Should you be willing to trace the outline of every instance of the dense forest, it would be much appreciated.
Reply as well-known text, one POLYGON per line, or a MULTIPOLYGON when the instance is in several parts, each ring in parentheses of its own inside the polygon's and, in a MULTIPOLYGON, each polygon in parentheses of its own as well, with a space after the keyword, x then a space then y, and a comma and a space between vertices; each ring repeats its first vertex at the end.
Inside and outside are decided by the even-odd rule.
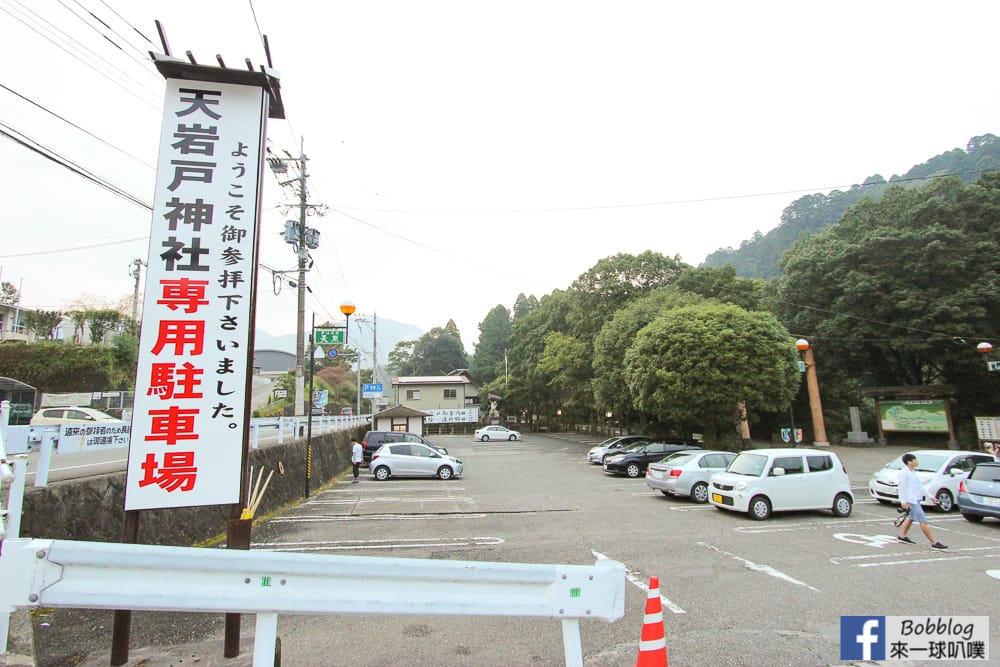
POLYGON ((757 233, 750 239, 743 242, 738 249, 728 248, 718 250, 707 257, 703 265, 713 267, 732 266, 740 277, 771 278, 779 274, 779 262, 786 251, 803 235, 816 233, 838 222, 850 208, 866 197, 877 199, 883 196, 891 186, 921 187, 933 178, 949 175, 956 176, 966 183, 974 182, 984 173, 1000 169, 1000 139, 990 134, 971 138, 964 150, 957 148, 937 156, 912 168, 901 176, 893 176, 887 181, 880 175, 874 175, 845 191, 835 190, 827 194, 817 193, 804 196, 794 201, 783 211, 780 224, 766 234, 757 233))
POLYGON ((954 416, 960 441, 968 448, 977 445, 973 416, 1000 413, 1000 373, 990 373, 976 343, 1000 341, 1000 234, 1000 175, 987 167, 997 163, 998 140, 988 135, 972 141, 968 150, 949 153, 912 170, 908 176, 867 189, 879 196, 864 197, 860 191, 801 199, 788 208, 782 234, 799 229, 775 261, 779 274, 769 279, 740 277, 733 266, 691 266, 651 249, 639 255, 618 254, 601 260, 566 288, 540 297, 519 295, 511 308, 498 303, 485 314, 472 360, 467 360, 453 322, 394 350, 395 367, 412 374, 437 374, 443 368, 469 368, 484 391, 502 396, 504 416, 513 416, 527 428, 579 426, 686 437, 699 432, 710 445, 737 448, 740 419, 747 414, 754 438, 766 440, 796 419, 809 438, 808 400, 797 362, 796 338, 809 339, 820 375, 827 432, 835 442, 849 430, 849 406, 863 406, 867 430, 875 431, 868 386, 952 385, 955 393, 954 416), (962 173, 926 179, 939 170, 962 173))

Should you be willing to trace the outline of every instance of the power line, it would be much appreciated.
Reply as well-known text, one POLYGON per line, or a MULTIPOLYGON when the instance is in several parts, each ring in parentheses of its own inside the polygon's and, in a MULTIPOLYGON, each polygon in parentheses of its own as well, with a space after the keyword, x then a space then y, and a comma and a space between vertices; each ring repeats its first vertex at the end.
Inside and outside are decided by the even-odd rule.
MULTIPOLYGON (((0 9, 20 23, 48 41, 103 77, 129 94, 156 111, 160 110, 159 106, 139 96, 135 91, 118 81, 112 78, 105 72, 99 69, 94 65, 42 32, 37 28, 29 24, 22 18, 14 14, 8 9, 0 7, 0 9)), ((111 64, 111 68, 121 71, 111 64)), ((43 23, 47 23, 44 19, 40 19, 43 23)), ((30 10, 26 10, 30 13, 35 14, 30 10)), ((142 85, 136 81, 135 84, 142 85)), ((99 56, 95 56, 102 60, 99 56)))
MULTIPOLYGON (((106 22, 99 17, 92 11, 84 6, 79 0, 74 0, 75 3, 84 11, 91 16, 94 20, 98 22, 110 31, 124 43, 141 56, 144 64, 149 62, 147 59, 147 53, 135 46, 125 37, 119 33, 106 22)), ((122 17, 109 7, 109 8, 120 20, 122 17)), ((118 44, 109 39, 112 44, 121 48, 118 44)), ((145 36, 140 33, 139 34, 145 38, 145 36)), ((148 43, 148 38, 145 39, 148 43)), ((135 60, 134 56, 132 60, 135 60)), ((107 6, 105 2, 105 6, 107 6)))
POLYGON ((119 240, 74 247, 42 251, 38 251, 5 255, 0 255, 0 259, 18 258, 30 256, 46 255, 84 250, 96 248, 135 242, 149 239, 149 235, 129 239, 119 240))
POLYGON ((867 188, 883 185, 892 185, 908 182, 931 180, 941 177, 970 175, 996 172, 1000 170, 995 168, 949 173, 944 173, 918 177, 898 178, 892 180, 872 183, 830 186, 790 190, 715 196, 711 197, 661 201, 589 206, 528 209, 511 209, 475 210, 391 209, 356 207, 339 205, 338 208, 356 211, 391 213, 448 214, 511 214, 544 213, 623 209, 634 208, 667 206, 725 201, 819 192, 855 188, 867 188))
POLYGON ((120 197, 152 212, 152 205, 141 200, 127 191, 100 177, 24 134, 0 121, 0 134, 76 174, 81 176, 120 197))
POLYGON ((41 104, 33 100, 5 85, 0 82, 0 87, 16 96, 62 121, 120 153, 150 168, 155 169, 155 166, 133 155, 98 136, 67 119, 41 104))

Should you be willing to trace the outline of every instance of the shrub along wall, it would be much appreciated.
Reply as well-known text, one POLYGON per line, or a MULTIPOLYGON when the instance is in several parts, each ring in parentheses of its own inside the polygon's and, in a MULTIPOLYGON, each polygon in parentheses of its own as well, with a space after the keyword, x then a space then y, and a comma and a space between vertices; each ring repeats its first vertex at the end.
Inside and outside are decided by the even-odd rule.
MULTIPOLYGON (((106 542, 119 542, 124 514, 124 472, 80 480, 54 483, 47 487, 27 490, 22 515, 21 536, 48 539, 67 539, 106 542)), ((178 546, 190 546, 225 534, 231 506, 207 506, 203 507, 145 511, 140 514, 138 543, 178 546)), ((265 480, 270 470, 276 470, 255 516, 262 516, 282 506, 302 499, 305 493, 306 443, 302 440, 290 444, 249 451, 254 479, 262 466, 265 480)), ((313 438, 310 487, 314 490, 350 468, 350 432, 342 431, 313 438)))

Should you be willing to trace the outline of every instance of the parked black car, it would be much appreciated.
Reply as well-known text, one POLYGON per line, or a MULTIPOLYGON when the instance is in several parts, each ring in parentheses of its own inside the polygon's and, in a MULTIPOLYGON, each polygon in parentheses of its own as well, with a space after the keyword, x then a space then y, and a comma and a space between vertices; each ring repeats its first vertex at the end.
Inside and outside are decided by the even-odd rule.
POLYGON ((363 450, 363 458, 365 463, 370 462, 372 456, 383 444, 390 443, 401 443, 405 442, 420 443, 428 446, 444 454, 448 453, 446 448, 434 444, 428 441, 421 436, 413 433, 406 432, 384 431, 368 431, 362 440, 363 450))
POLYGON ((638 478, 646 472, 648 464, 658 461, 675 452, 701 449, 701 447, 680 442, 659 442, 636 444, 619 453, 605 459, 603 468, 606 473, 624 474, 631 478, 638 478))

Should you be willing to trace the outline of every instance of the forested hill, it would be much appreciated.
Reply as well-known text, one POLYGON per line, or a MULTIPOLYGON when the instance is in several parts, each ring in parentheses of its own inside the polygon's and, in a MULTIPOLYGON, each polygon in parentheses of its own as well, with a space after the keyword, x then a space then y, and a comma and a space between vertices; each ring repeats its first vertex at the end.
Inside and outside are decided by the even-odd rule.
POLYGON ((814 233, 839 221, 847 209, 865 197, 880 198, 891 185, 918 186, 927 183, 927 179, 945 175, 956 175, 966 182, 976 181, 983 172, 1000 169, 1000 139, 993 135, 987 134, 970 140, 965 150, 957 148, 932 158, 912 168, 902 176, 894 176, 887 181, 880 175, 869 176, 861 185, 855 185, 846 191, 835 190, 827 194, 817 193, 800 197, 783 210, 779 226, 763 235, 758 232, 751 239, 743 241, 738 249, 728 248, 718 250, 707 257, 702 266, 718 267, 732 265, 739 277, 769 278, 779 274, 779 261, 784 253, 800 235, 814 233))

